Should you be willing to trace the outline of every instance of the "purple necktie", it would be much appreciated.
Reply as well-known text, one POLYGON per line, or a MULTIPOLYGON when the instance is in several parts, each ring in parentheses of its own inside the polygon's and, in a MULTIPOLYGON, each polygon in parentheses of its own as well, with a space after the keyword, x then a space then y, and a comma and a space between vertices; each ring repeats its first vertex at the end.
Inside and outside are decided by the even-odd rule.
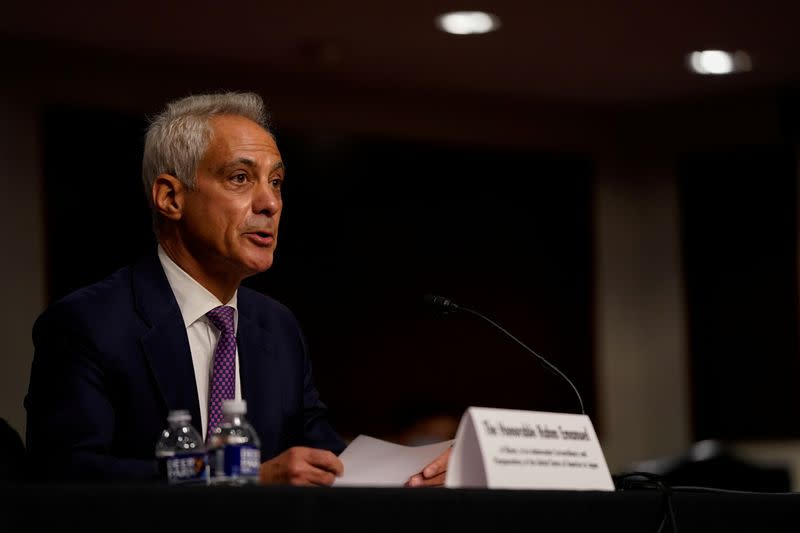
POLYGON ((210 381, 208 403, 208 412, 207 439, 222 420, 222 404, 224 400, 234 400, 235 390, 236 350, 236 341, 234 329, 234 308, 227 306, 219 306, 205 314, 221 333, 214 354, 213 366, 210 381))

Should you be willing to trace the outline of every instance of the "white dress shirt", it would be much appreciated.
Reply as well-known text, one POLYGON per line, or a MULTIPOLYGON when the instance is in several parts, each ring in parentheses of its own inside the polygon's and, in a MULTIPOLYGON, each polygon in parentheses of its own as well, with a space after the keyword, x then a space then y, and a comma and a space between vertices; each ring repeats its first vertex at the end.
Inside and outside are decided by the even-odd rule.
MULTIPOLYGON (((213 365, 213 355, 219 338, 220 332, 205 315, 209 311, 221 305, 234 307, 234 332, 237 332, 238 324, 237 291, 229 302, 224 304, 177 265, 159 245, 158 256, 178 304, 186 329, 193 363, 201 417, 201 435, 205 436, 207 432, 208 414, 209 380, 213 365)), ((235 399, 241 399, 240 368, 237 346, 236 355, 235 382, 235 399)), ((197 427, 197 421, 192 421, 193 426, 197 427)), ((189 405, 183 408, 189 409, 189 405)))

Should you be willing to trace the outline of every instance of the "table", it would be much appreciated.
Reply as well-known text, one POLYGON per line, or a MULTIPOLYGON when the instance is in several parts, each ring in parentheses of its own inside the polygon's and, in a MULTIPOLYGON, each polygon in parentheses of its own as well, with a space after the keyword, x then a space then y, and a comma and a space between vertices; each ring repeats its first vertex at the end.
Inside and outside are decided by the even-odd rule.
MULTIPOLYGON (((613 492, 519 491, 471 489, 448 489, 241 487, 176 487, 164 485, 63 485, 7 484, 0 487, 3 532, 27 531, 138 532, 170 531, 183 533, 256 531, 261 532, 415 532, 420 530, 510 532, 656 532, 664 515, 664 496, 656 489, 636 489, 613 492)), ((800 531, 800 494, 706 493, 674 491, 673 504, 679 532, 745 531, 800 531)), ((672 531, 668 522, 662 531, 672 531)))

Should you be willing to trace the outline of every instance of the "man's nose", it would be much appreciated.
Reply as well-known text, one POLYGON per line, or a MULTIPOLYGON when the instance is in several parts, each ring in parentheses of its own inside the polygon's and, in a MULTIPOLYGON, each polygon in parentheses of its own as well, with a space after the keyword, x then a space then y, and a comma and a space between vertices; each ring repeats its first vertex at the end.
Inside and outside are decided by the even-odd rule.
POLYGON ((277 213, 282 207, 282 201, 280 191, 274 187, 270 180, 264 180, 257 185, 253 202, 253 211, 257 213, 269 215, 271 216, 277 213))

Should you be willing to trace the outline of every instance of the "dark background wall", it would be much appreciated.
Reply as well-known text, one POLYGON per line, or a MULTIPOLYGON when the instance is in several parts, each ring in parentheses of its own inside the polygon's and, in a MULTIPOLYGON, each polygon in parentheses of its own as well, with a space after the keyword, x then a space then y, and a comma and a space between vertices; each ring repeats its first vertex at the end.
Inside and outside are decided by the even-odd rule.
POLYGON ((684 256, 689 312, 694 434, 697 439, 774 439, 800 436, 800 425, 792 421, 800 406, 798 339, 797 238, 797 157, 794 147, 788 144, 718 148, 686 155, 679 161, 678 170, 681 197, 684 256))
MULTIPOLYGON (((280 300, 294 310, 303 325, 313 353, 317 381, 341 432, 353 436, 361 432, 389 438, 414 410, 415 416, 443 412, 457 416, 470 405, 575 412, 579 405, 570 387, 496 330, 470 316, 441 316, 422 305, 425 293, 440 293, 489 315, 551 359, 575 381, 591 414, 595 411, 592 349, 590 163, 586 155, 492 148, 477 145, 415 142, 387 137, 316 136, 281 128, 277 139, 288 168, 280 243, 274 268, 245 283, 280 300)), ((144 118, 88 108, 56 107, 44 112, 49 301, 54 301, 70 291, 97 280, 155 248, 139 175, 144 118)))
MULTIPOLYGON (((590 154, 496 147, 464 142, 423 142, 393 137, 304 132, 278 126, 278 140, 289 169, 278 261, 272 270, 245 283, 290 305, 302 322, 313 352, 318 383, 342 433, 353 436, 362 431, 389 439, 408 417, 444 412, 456 416, 470 405, 573 412, 578 405, 568 385, 491 327, 468 315, 441 316, 422 305, 423 294, 438 293, 490 315, 558 365, 576 382, 591 415, 596 417, 593 340, 592 188, 595 172, 590 154)), ((788 438, 800 435, 800 424, 785 423, 800 406, 794 382, 800 368, 797 355, 796 194, 795 150, 789 141, 783 144, 696 148, 676 157, 687 294, 693 438, 788 438)), ((88 106, 51 106, 43 112, 49 302, 99 279, 154 249, 139 173, 145 117, 88 106)))

